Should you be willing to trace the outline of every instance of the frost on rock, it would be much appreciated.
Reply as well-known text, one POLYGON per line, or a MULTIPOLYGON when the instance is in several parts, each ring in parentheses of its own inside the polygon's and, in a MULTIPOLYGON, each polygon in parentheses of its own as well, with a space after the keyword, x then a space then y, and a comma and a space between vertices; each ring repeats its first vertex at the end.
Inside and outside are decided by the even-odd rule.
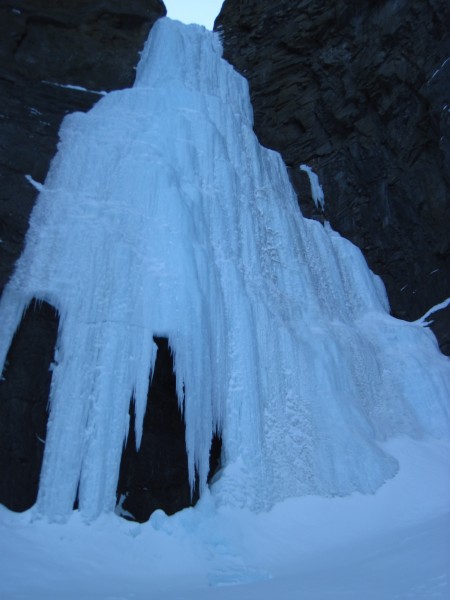
POLYGON ((59 149, 33 212, 25 249, 0 303, 0 366, 25 308, 33 296, 51 303, 60 313, 60 326, 50 399, 50 413, 37 510, 56 519, 70 512, 79 486, 79 508, 88 518, 113 509, 122 448, 127 435, 130 397, 135 401, 136 437, 139 442, 146 407, 148 382, 157 356, 153 336, 167 336, 174 356, 178 398, 184 412, 191 486, 197 470, 201 491, 206 486, 210 443, 215 429, 222 431, 222 470, 212 487, 218 501, 260 509, 289 496, 315 493, 329 495, 373 491, 396 472, 397 462, 377 446, 377 442, 399 434, 444 436, 449 432, 450 367, 429 330, 390 317, 383 285, 369 270, 359 250, 330 229, 302 217, 280 155, 260 146, 252 130, 252 114, 246 81, 221 59, 221 47, 216 34, 164 18, 157 22, 143 52, 134 88, 106 94, 88 114, 73 113, 63 121, 59 149))

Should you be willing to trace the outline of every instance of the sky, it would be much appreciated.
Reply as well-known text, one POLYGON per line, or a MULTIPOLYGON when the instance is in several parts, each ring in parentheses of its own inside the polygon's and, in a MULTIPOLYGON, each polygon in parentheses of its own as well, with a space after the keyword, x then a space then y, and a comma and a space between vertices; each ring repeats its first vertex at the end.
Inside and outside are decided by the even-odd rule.
POLYGON ((219 13, 224 0, 163 0, 167 10, 167 16, 173 19, 181 21, 185 23, 197 23, 203 25, 208 29, 212 30, 215 19, 219 13))

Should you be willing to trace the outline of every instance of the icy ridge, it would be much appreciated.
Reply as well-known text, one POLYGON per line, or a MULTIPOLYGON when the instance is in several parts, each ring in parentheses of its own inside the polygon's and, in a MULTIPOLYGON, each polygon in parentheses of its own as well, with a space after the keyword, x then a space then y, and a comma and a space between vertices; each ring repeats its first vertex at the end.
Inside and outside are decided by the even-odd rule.
POLYGON ((133 396, 136 406, 136 432, 139 443, 149 381, 157 354, 152 335, 167 335, 174 355, 179 400, 186 422, 186 439, 191 485, 197 468, 201 490, 205 489, 211 438, 216 427, 223 433, 223 469, 212 488, 218 500, 260 509, 289 496, 312 493, 345 495, 357 490, 370 493, 396 472, 397 463, 376 442, 399 434, 445 436, 449 432, 450 363, 439 352, 431 331, 389 317, 384 287, 369 270, 359 250, 329 228, 302 218, 280 155, 260 146, 252 130, 252 114, 246 82, 222 58, 217 36, 196 25, 186 26, 165 18, 157 22, 143 52, 134 88, 105 95, 89 113, 68 115, 62 126, 59 149, 32 215, 25 250, 0 302, 0 362, 1 366, 23 311, 34 296, 52 303, 60 312, 60 328, 52 382, 48 428, 37 510, 54 518, 69 514, 79 486, 79 508, 89 519, 113 508, 122 447, 128 431, 128 407, 133 396))

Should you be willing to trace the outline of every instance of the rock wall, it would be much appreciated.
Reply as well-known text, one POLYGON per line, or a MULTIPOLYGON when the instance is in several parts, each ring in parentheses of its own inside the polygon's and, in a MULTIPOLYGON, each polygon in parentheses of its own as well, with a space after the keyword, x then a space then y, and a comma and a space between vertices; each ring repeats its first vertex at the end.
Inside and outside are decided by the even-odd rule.
MULTIPOLYGON (((226 0, 214 27, 222 34, 225 57, 249 80, 255 115, 255 130, 261 143, 280 152, 289 168, 305 216, 328 220, 334 228, 361 248, 372 270, 381 276, 386 284, 393 314, 401 319, 414 320, 450 296, 450 7, 448 0, 365 0, 358 2, 343 0, 226 0), (325 194, 325 211, 316 208, 312 201, 307 175, 297 168, 305 162, 318 174, 325 194)), ((433 328, 443 351, 450 355, 450 307, 434 314, 433 328)))
POLYGON ((58 318, 53 308, 47 303, 32 301, 15 336, 7 357, 5 367, 0 380, 0 502, 10 508, 19 511, 25 510, 34 504, 38 491, 41 468, 45 445, 48 414, 48 400, 51 382, 51 366, 53 362, 58 326, 58 318))

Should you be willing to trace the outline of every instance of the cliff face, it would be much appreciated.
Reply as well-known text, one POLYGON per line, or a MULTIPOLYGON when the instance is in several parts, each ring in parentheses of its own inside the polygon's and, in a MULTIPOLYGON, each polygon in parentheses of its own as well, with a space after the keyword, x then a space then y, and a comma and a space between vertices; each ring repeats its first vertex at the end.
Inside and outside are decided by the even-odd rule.
MULTIPOLYGON (((226 0, 214 27, 222 34, 225 57, 249 80, 255 115, 255 131, 263 144, 280 152, 289 168, 304 215, 328 220, 334 228, 361 248, 372 270, 382 277, 387 288, 393 315, 411 321, 450 296, 450 85, 450 6, 446 0, 386 0, 355 2, 320 0, 279 1, 259 0, 226 0), (307 175, 297 168, 305 162, 318 174, 325 194, 325 212, 316 209, 312 201, 307 175)), ((433 327, 443 351, 450 354, 450 307, 435 313, 433 327)))
MULTIPOLYGON (((154 21, 167 11, 160 0, 21 0, 4 0, 0 6, 0 294, 21 252, 31 210, 37 195, 36 185, 44 181, 50 162, 56 151, 59 127, 64 116, 69 112, 86 111, 101 97, 98 92, 128 87, 132 84, 139 53, 154 21)), ((0 386, 0 502, 14 510, 23 510, 31 506, 36 498, 46 433, 48 395, 58 320, 56 313, 47 303, 33 302, 26 314, 11 346, 0 386)))

